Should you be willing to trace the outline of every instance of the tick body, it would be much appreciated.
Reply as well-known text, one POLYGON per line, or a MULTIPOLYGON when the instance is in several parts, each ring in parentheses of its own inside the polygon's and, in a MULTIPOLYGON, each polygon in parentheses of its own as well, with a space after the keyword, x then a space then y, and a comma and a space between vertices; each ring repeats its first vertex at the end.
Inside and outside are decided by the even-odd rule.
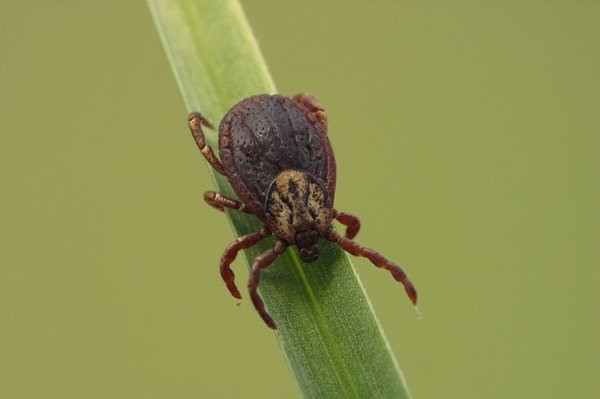
POLYGON ((327 116, 321 104, 311 95, 303 93, 292 98, 265 94, 246 98, 231 108, 219 125, 219 159, 205 142, 202 126, 212 128, 211 124, 197 112, 189 114, 188 124, 199 149, 211 165, 228 179, 241 202, 215 192, 206 192, 204 198, 208 204, 220 210, 228 208, 256 215, 265 225, 260 231, 238 238, 226 249, 220 263, 220 272, 233 297, 241 298, 230 265, 240 250, 251 247, 270 235, 277 237, 274 247, 256 258, 251 269, 248 285, 251 299, 257 311, 268 326, 275 330, 276 326, 257 291, 261 270, 268 266, 291 245, 296 245, 301 259, 310 263, 321 255, 317 241, 319 236, 336 243, 351 254, 368 258, 375 266, 389 270, 395 279, 403 284, 410 299, 416 306, 417 296, 415 288, 400 267, 380 254, 353 241, 360 228, 359 219, 351 214, 339 212, 333 207, 336 183, 336 166, 333 151, 327 136, 327 116), (332 227, 333 218, 347 227, 345 236, 339 235, 332 227))

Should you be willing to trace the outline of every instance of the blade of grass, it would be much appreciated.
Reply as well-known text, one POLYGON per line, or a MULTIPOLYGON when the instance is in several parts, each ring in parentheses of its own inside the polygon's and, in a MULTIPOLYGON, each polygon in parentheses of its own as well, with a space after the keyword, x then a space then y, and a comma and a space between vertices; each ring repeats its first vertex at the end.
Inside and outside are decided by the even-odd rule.
MULTIPOLYGON (((278 326, 280 334, 279 342, 302 395, 308 398, 411 398, 405 381, 375 316, 372 308, 347 256, 338 246, 322 240, 320 244, 322 254, 318 261, 309 265, 302 263, 294 247, 290 248, 271 266, 262 273, 260 291, 268 309, 278 326)), ((188 111, 199 110, 210 120, 217 124, 231 106, 249 95, 276 91, 240 5, 236 0, 147 0, 188 111)), ((227 211, 232 228, 238 236, 258 230, 262 225, 256 217, 227 211)), ((272 238, 245 252, 246 262, 251 265, 255 257, 273 245, 272 238)), ((219 190, 231 196, 236 196, 226 179, 211 169, 212 177, 219 190)), ((215 148, 216 133, 208 131, 207 140, 215 148)), ((182 112, 182 134, 186 134, 184 116, 182 112)))

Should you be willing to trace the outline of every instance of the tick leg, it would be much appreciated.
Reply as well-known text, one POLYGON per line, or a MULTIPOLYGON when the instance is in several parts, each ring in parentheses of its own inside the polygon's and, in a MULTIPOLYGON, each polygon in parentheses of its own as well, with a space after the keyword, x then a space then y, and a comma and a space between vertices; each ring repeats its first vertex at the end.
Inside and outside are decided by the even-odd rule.
POLYGON ((236 298, 241 299, 241 295, 234 282, 235 275, 231 269, 230 266, 240 250, 248 248, 256 244, 263 239, 272 234, 265 226, 260 231, 249 234, 238 238, 227 247, 221 259, 220 266, 220 273, 227 287, 232 295, 236 298))
POLYGON ((224 176, 226 174, 220 160, 216 156, 210 146, 206 144, 202 129, 202 125, 212 129, 213 125, 198 112, 191 112, 188 117, 188 125, 191 132, 198 147, 211 166, 224 176))
POLYGON ((255 259, 254 263, 251 270, 248 285, 252 302, 261 317, 268 326, 273 329, 277 328, 273 320, 265 309, 265 306, 257 290, 259 283, 261 270, 269 266, 279 255, 283 253, 287 245, 283 242, 278 240, 273 248, 265 252, 255 259))
POLYGON ((212 191, 208 191, 204 193, 204 200, 211 206, 221 211, 224 211, 224 208, 228 208, 237 210, 241 212, 251 213, 244 204, 238 201, 225 196, 220 193, 212 191))
POLYGON ((308 93, 300 93, 292 97, 297 101, 305 106, 316 116, 320 123, 327 127, 327 115, 324 108, 314 96, 308 93))
POLYGON ((385 258, 385 257, 373 250, 365 247, 348 238, 340 236, 335 230, 330 230, 326 238, 331 241, 335 242, 346 251, 355 256, 359 256, 367 258, 376 266, 388 270, 396 280, 402 283, 408 296, 415 307, 417 303, 417 292, 413 285, 404 272, 399 266, 385 258))
POLYGON ((334 210, 334 216, 336 220, 347 227, 345 237, 349 239, 353 239, 358 233, 360 229, 360 222, 359 218, 351 214, 337 211, 338 210, 334 210))

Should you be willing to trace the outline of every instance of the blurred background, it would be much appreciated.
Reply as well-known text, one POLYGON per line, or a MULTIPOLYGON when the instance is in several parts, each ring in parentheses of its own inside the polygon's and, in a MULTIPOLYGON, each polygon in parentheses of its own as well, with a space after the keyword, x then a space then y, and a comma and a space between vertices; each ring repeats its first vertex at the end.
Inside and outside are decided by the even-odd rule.
MULTIPOLYGON (((359 240, 402 264, 420 291, 422 319, 418 321, 390 277, 361 259, 354 261, 415 398, 599 398, 600 212, 600 5, 592 2, 534 2, 254 1, 242 1, 280 93, 313 92, 326 105, 339 172, 337 208, 361 215, 363 226, 359 240)), ((216 263, 233 236, 225 217, 202 203, 202 193, 212 187, 207 169, 186 128, 186 112, 144 2, 8 1, 0 5, 0 398, 167 398, 294 397, 298 394, 275 339, 246 300, 238 308, 221 282, 216 263)), ((240 282, 248 278, 244 263, 235 263, 240 282)))

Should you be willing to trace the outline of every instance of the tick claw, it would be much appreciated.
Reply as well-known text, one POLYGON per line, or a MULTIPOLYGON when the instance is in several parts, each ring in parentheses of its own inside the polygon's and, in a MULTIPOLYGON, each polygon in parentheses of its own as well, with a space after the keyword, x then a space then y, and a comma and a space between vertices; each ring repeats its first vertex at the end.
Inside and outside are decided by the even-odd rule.
POLYGON ((276 337, 280 343, 281 342, 283 341, 283 335, 280 330, 276 329, 274 332, 276 337))
POLYGON ((418 319, 421 320, 422 318, 422 314, 419 309, 417 305, 414 305, 414 308, 418 319))
POLYGON ((269 327, 274 330, 277 330, 277 327, 273 320, 269 318, 269 320, 265 320, 265 321, 268 326, 269 327))

